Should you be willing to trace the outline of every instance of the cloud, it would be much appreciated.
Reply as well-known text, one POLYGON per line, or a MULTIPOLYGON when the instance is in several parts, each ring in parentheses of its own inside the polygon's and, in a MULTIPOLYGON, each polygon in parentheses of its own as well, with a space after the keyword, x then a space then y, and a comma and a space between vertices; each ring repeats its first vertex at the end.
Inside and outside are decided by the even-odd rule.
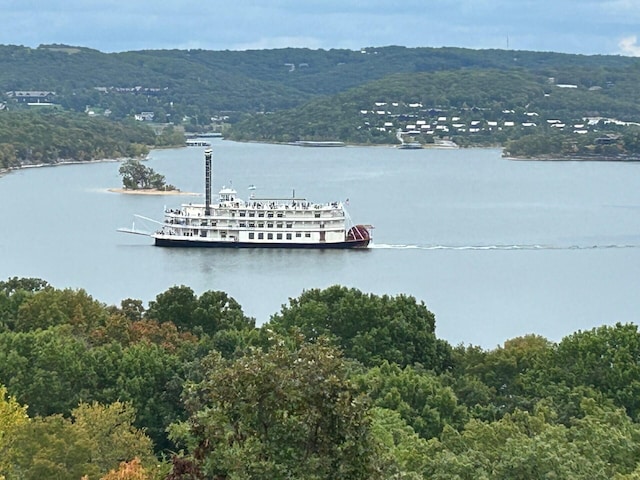
POLYGON ((432 0, 403 0, 401 8, 388 0, 263 0, 234 0, 230 2, 203 2, 199 0, 182 0, 178 2, 158 2, 154 0, 1 0, 3 25, 0 31, 0 44, 19 44, 35 47, 42 43, 63 43, 94 48, 107 52, 147 49, 198 48, 217 50, 231 49, 236 50, 290 47, 358 49, 362 47, 393 45, 433 47, 452 46, 471 48, 509 48, 517 50, 558 51, 567 53, 640 55, 634 36, 618 41, 620 36, 633 31, 640 22, 640 4, 638 0, 432 0))
POLYGON ((618 46, 620 49, 620 53, 627 56, 640 57, 640 47, 637 43, 637 39, 636 35, 632 35, 619 40, 618 46))

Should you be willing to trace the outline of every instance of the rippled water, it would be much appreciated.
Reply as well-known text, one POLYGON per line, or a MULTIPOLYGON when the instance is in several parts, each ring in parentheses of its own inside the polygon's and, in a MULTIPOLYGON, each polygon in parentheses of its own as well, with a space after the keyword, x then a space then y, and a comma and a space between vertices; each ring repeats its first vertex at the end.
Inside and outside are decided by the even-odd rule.
MULTIPOLYGON (((380 147, 309 148, 214 141, 214 188, 231 184, 246 198, 248 185, 256 184, 258 196, 297 196, 320 202, 349 199, 349 211, 355 222, 375 224, 374 243, 368 251, 336 251, 164 249, 151 246, 151 239, 115 232, 118 227, 130 227, 135 214, 161 219, 164 207, 203 200, 192 196, 141 196, 114 194, 106 190, 120 185, 117 162, 21 170, 0 178, 0 200, 4 208, 0 244, 0 278, 15 276, 40 276, 57 287, 83 288, 104 303, 118 303, 129 296, 147 302, 172 285, 189 285, 198 293, 211 289, 226 291, 240 302, 246 312, 262 323, 305 289, 341 284, 377 294, 409 293, 422 301, 436 314, 437 335, 453 343, 471 343, 490 348, 518 335, 537 333, 555 341, 577 330, 610 323, 636 321, 639 309, 640 235, 638 220, 640 211, 639 164, 592 162, 530 162, 502 160, 498 149, 440 150, 402 150, 380 147)), ((148 164, 185 192, 203 191, 203 148, 185 148, 153 152, 148 164)))

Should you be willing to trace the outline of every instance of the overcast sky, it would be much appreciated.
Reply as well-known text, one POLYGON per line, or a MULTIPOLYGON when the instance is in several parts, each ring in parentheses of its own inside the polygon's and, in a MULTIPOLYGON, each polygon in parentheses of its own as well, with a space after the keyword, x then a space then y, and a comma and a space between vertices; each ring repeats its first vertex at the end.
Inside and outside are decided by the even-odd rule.
POLYGON ((41 44, 60 43, 93 48, 105 52, 112 52, 147 49, 182 49, 235 50, 296 47, 319 49, 341 48, 356 49, 372 46, 400 45, 410 47, 437 47, 448 46, 484 49, 488 48, 561 52, 585 54, 608 54, 640 56, 640 0, 289 0, 181 0, 0 0, 0 44, 36 47, 41 44))

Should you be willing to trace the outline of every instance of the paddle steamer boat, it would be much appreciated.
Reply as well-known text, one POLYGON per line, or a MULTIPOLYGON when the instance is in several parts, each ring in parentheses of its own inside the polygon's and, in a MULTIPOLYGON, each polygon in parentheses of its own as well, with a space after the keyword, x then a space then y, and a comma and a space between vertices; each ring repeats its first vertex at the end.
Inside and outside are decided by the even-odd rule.
MULTIPOLYGON (((252 247, 275 248, 304 248, 327 249, 366 248, 371 240, 371 225, 353 225, 342 201, 320 204, 311 202, 294 194, 289 198, 257 198, 252 194, 247 201, 241 199, 233 188, 224 187, 219 191, 217 204, 211 202, 212 149, 205 149, 205 202, 201 204, 184 204, 177 208, 166 209, 161 227, 155 232, 147 234, 153 238, 156 246, 169 247, 224 247, 247 248, 252 247)), ((128 233, 143 233, 132 229, 120 229, 128 233)))

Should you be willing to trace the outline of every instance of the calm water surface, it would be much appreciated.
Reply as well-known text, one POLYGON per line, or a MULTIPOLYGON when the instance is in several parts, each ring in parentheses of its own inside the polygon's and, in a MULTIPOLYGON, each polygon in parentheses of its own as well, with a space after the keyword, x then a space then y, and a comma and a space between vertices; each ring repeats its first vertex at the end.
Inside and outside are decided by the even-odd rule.
MULTIPOLYGON (((214 142, 214 189, 231 184, 245 198, 249 184, 256 184, 258 196, 301 196, 318 202, 349 199, 349 211, 355 222, 375 224, 373 248, 366 251, 213 250, 165 249, 152 247, 150 239, 116 232, 117 227, 130 227, 136 213, 161 220, 164 207, 187 202, 202 202, 202 196, 139 196, 110 193, 107 189, 121 185, 117 162, 20 170, 0 178, 0 201, 4 208, 0 246, 0 277, 37 276, 60 288, 83 288, 100 301, 113 305, 128 297, 149 301, 172 285, 188 285, 198 293, 211 289, 229 292, 260 325, 302 290, 339 284, 378 294, 411 294, 435 313, 438 336, 452 342, 494 347, 515 336, 534 332, 555 341, 573 332, 616 322, 636 322, 640 308, 640 229, 637 222, 640 214, 640 164, 592 162, 530 162, 502 160, 498 149, 404 151, 386 147, 307 148, 219 141, 214 142)), ((155 151, 147 164, 186 193, 203 191, 203 148, 155 151)))

